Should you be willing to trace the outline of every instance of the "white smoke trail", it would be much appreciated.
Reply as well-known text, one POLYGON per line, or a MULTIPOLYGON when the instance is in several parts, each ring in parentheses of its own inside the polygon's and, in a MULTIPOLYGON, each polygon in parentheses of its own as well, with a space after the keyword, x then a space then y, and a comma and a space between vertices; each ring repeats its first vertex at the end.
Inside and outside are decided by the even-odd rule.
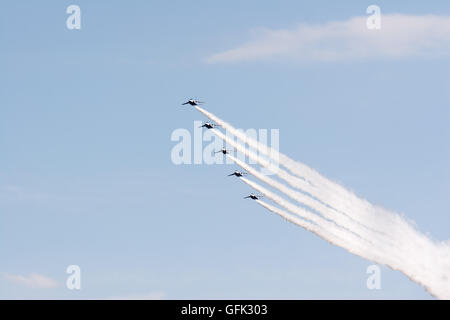
MULTIPOLYGON (((349 216, 365 228, 358 228, 359 232, 367 236, 367 233, 363 233, 364 229, 384 235, 386 242, 390 243, 394 242, 397 252, 401 252, 402 257, 406 255, 405 260, 413 259, 414 252, 409 253, 411 246, 411 241, 421 241, 421 243, 416 243, 415 247, 426 247, 430 245, 427 241, 431 241, 427 238, 423 239, 417 231, 406 221, 398 215, 377 207, 373 206, 365 200, 361 200, 352 194, 345 194, 337 195, 325 185, 322 189, 305 182, 290 175, 280 168, 274 171, 278 176, 293 186, 299 188, 339 212, 349 216)), ((268 147, 258 142, 202 108, 196 108, 201 112, 243 141, 248 143, 252 147, 268 155, 278 154, 281 163, 286 167, 286 162, 289 168, 294 171, 296 162, 279 153, 275 150, 267 151, 268 147)), ((266 161, 229 137, 224 135, 219 131, 215 130, 214 133, 251 159, 266 167, 270 167, 270 163, 266 161)), ((378 236, 374 235, 374 242, 378 236)), ((314 176, 314 173, 308 177, 314 176)))
MULTIPOLYGON (((241 180, 271 200, 283 207, 287 210, 303 218, 313 222, 319 227, 327 231, 326 235, 315 233, 329 242, 341 247, 358 256, 387 266, 394 270, 401 271, 413 281, 424 286, 429 293, 438 298, 443 299, 450 299, 450 294, 448 281, 450 254, 450 250, 448 246, 443 245, 440 249, 428 243, 423 246, 411 248, 406 253, 408 255, 422 259, 422 261, 407 259, 405 253, 397 250, 386 250, 386 248, 373 246, 371 243, 363 242, 361 238, 356 237, 352 234, 345 231, 337 229, 336 226, 321 218, 309 212, 290 203, 256 183, 241 177, 241 180)), ((271 211, 276 207, 271 207, 271 211)))
MULTIPOLYGON (((279 176, 291 185, 304 191, 329 206, 342 213, 347 214, 367 227, 380 231, 395 240, 397 248, 385 247, 379 249, 387 251, 378 259, 371 253, 362 256, 401 271, 414 281, 424 286, 429 293, 436 297, 443 299, 450 299, 450 243, 446 242, 437 243, 420 233, 399 215, 372 205, 367 201, 359 198, 351 192, 334 182, 330 181, 305 165, 292 160, 275 150, 261 144, 205 110, 196 108, 201 112, 248 145, 275 160, 279 158, 280 163, 288 170, 304 180, 293 177, 288 174, 283 176, 276 172, 279 176), (396 262, 400 252, 404 258, 400 264, 396 262)), ((261 157, 257 157, 253 160, 257 160, 261 157)), ((262 165, 261 161, 257 161, 262 165)))
MULTIPOLYGON (((283 169, 273 170, 277 175, 292 186, 300 189, 330 206, 340 212, 348 215, 363 225, 382 232, 385 227, 396 221, 395 215, 381 208, 376 207, 365 200, 358 198, 351 192, 346 190, 341 186, 325 178, 312 169, 305 165, 294 161, 278 151, 265 145, 248 136, 243 132, 238 130, 228 123, 200 107, 196 106, 197 110, 219 125, 233 135, 259 152, 267 156, 274 161, 281 164, 289 171, 300 177, 304 178, 304 180, 296 178, 288 174, 283 169)), ((268 161, 265 161, 250 151, 248 155, 251 159, 268 168, 274 168, 268 161)), ((241 145, 235 143, 232 139, 224 136, 225 141, 239 150, 241 145)))
POLYGON ((258 199, 256 202, 270 211, 280 216, 286 220, 292 223, 302 227, 308 231, 312 232, 326 241, 332 244, 338 244, 344 241, 335 235, 331 235, 327 230, 315 224, 303 219, 294 216, 283 210, 269 204, 258 199), (333 238, 335 240, 329 240, 333 238))
MULTIPOLYGON (((389 252, 390 255, 385 256, 383 262, 394 269, 398 269, 401 262, 409 261, 410 257, 404 247, 400 247, 398 243, 393 242, 392 238, 381 237, 378 233, 370 233, 360 227, 360 226, 344 216, 338 219, 339 215, 333 215, 329 208, 318 203, 302 194, 297 192, 274 180, 260 173, 252 167, 230 155, 227 156, 242 168, 247 171, 255 177, 271 186, 295 200, 303 204, 320 213, 324 213, 324 217, 335 222, 346 231, 360 236, 360 238, 353 238, 353 245, 357 241, 361 242, 369 240, 371 248, 365 247, 366 251, 372 250, 389 252)), ((299 209, 288 205, 280 198, 268 193, 268 191, 244 178, 240 179, 269 198, 282 206, 286 209, 297 214, 299 209)), ((369 254, 360 254, 360 256, 370 259, 369 254)), ((308 217, 307 218, 317 223, 317 221, 308 217)))
POLYGON ((350 252, 362 258, 365 258, 377 262, 375 261, 379 258, 372 256, 369 259, 367 253, 364 249, 359 246, 356 247, 351 245, 346 238, 335 234, 330 232, 320 224, 315 224, 303 219, 300 219, 294 216, 283 210, 269 204, 258 199, 256 202, 270 211, 275 213, 279 215, 288 221, 302 227, 308 231, 310 231, 329 243, 340 247, 345 249, 350 252))
MULTIPOLYGON (((332 219, 338 223, 338 220, 354 220, 349 223, 357 225, 358 233, 362 236, 368 233, 379 233, 372 236, 378 237, 377 236, 384 233, 381 231, 372 229, 372 228, 352 218, 347 214, 337 210, 321 201, 313 197, 309 198, 300 194, 273 180, 264 175, 260 174, 258 178, 278 189, 285 187, 282 191, 291 190, 291 192, 287 191, 288 196, 293 196, 295 200, 305 203, 306 202, 310 203, 315 206, 315 210, 323 212, 316 208, 319 207, 326 212, 334 211, 335 215, 332 216, 332 219), (342 214, 344 217, 340 218, 342 214), (311 200, 304 200, 309 199, 311 200)), ((267 168, 273 167, 273 165, 241 144, 236 142, 232 139, 216 129, 211 129, 212 132, 221 139, 252 160, 267 168)), ((292 186, 298 187, 297 182, 304 184, 305 182, 293 177, 281 168, 277 168, 277 170, 271 170, 274 172, 281 178, 292 186)), ((237 158, 229 157, 239 165, 250 172, 251 170, 249 166, 243 166, 244 164, 242 161, 236 162, 237 158)), ((304 185, 300 190, 308 189, 308 185, 304 185)), ((257 173, 254 169, 252 175, 257 173)))
MULTIPOLYGON (((324 229, 328 231, 328 241, 334 244, 344 248, 348 251, 361 257, 374 261, 381 261, 384 254, 368 240, 363 239, 348 231, 339 227, 335 224, 327 220, 293 204, 258 184, 245 178, 241 177, 240 179, 254 189, 269 199, 273 201, 290 212, 302 218, 312 222, 324 229)), ((397 257, 388 257, 388 261, 392 268, 396 268, 398 262, 396 261, 397 257)))
MULTIPOLYGON (((378 241, 386 241, 386 239, 380 239, 378 234, 368 233, 367 229, 363 229, 360 225, 356 223, 345 215, 336 214, 332 209, 313 199, 301 193, 291 189, 285 185, 263 174, 252 168, 252 167, 230 155, 226 155, 239 166, 261 181, 267 184, 285 194, 294 200, 304 205, 317 212, 327 219, 333 221, 340 227, 359 236, 360 237, 366 239, 373 239, 376 237, 378 241)), ((246 183, 246 178, 242 180, 246 183)))

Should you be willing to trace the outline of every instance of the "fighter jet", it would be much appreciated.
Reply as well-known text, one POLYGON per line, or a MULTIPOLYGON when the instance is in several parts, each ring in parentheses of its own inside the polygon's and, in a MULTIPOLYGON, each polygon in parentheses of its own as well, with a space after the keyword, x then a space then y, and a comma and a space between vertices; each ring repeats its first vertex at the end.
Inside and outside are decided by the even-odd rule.
POLYGON ((210 122, 205 122, 202 126, 198 127, 200 128, 204 127, 208 129, 212 129, 218 127, 218 125, 210 122))
POLYGON ((224 148, 221 149, 221 150, 214 152, 217 153, 222 152, 224 155, 225 153, 225 155, 230 153, 230 151, 224 148))
POLYGON ((234 173, 227 175, 229 176, 233 176, 233 175, 237 177, 242 177, 243 175, 247 175, 247 174, 246 172, 237 171, 233 172, 234 173))
POLYGON ((253 194, 251 194, 248 196, 243 198, 245 199, 250 198, 254 200, 258 200, 264 196, 260 195, 256 195, 252 193, 253 194))
POLYGON ((197 106, 204 103, 204 102, 192 99, 189 100, 181 105, 185 105, 188 104, 192 106, 197 106))

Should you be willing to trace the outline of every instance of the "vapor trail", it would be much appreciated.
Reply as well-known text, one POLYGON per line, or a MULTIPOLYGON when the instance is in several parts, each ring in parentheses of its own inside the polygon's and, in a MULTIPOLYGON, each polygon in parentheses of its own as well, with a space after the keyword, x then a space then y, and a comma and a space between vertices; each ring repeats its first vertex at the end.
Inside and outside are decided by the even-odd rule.
MULTIPOLYGON (((387 266, 394 270, 400 271, 413 281, 424 286, 427 291, 435 297, 442 299, 450 299, 450 294, 448 280, 447 276, 450 269, 450 250, 448 246, 444 244, 435 246, 430 242, 423 242, 417 247, 404 248, 406 252, 395 250, 390 250, 382 246, 374 246, 370 243, 366 242, 350 233, 344 230, 337 229, 335 225, 309 212, 290 203, 256 183, 241 177, 241 180, 274 202, 302 218, 313 222, 315 227, 306 229, 313 232, 332 244, 339 246, 358 256, 387 266), (320 232, 320 229, 327 232, 320 232), (411 256, 417 259, 410 259, 411 256), (421 260, 417 261, 418 256, 421 260)), ((265 207, 276 213, 284 211, 265 203, 265 207)))
POLYGON ((302 208, 297 206, 277 195, 253 181, 252 181, 242 177, 240 179, 254 189, 290 212, 302 218, 310 221, 327 231, 328 234, 327 241, 344 248, 348 251, 359 256, 373 261, 377 261, 381 260, 381 254, 377 248, 374 248, 371 242, 365 239, 363 239, 339 227, 335 224, 302 208))
MULTIPOLYGON (((264 182, 269 184, 278 189, 282 187, 284 191, 291 190, 286 193, 297 201, 306 202, 315 206, 315 210, 322 212, 333 212, 336 214, 331 217, 328 213, 328 218, 331 218, 335 221, 344 219, 355 225, 358 229, 358 233, 363 236, 367 234, 376 233, 374 236, 379 236, 379 234, 383 234, 383 231, 377 230, 368 226, 368 225, 356 220, 346 213, 335 209, 319 198, 312 197, 310 193, 306 192, 304 197, 301 193, 294 191, 279 183, 269 178, 271 183, 266 178, 264 182), (311 200, 304 200, 309 198, 305 195, 310 195, 311 200)), ((272 168, 272 172, 292 186, 296 187, 303 191, 309 189, 309 186, 297 178, 292 176, 281 168, 277 168, 273 169, 273 165, 241 144, 236 142, 230 137, 215 129, 210 130, 217 136, 228 144, 232 146, 241 153, 248 157, 262 166, 266 168, 272 168), (299 186, 301 184, 301 189, 299 186)), ((255 170, 251 170, 249 165, 244 167, 245 163, 241 161, 237 162, 235 157, 229 158, 246 170, 250 172, 250 170, 255 177, 255 170)), ((259 174, 258 178, 262 180, 267 176, 259 174)))
MULTIPOLYGON (((352 208, 351 203, 346 206, 345 212, 335 209, 325 201, 331 198, 326 195, 333 192, 319 192, 315 194, 321 196, 317 197, 324 206, 335 210, 336 214, 331 213, 326 216, 342 226, 342 220, 349 216, 353 223, 349 222, 344 228, 359 235, 363 238, 376 242, 391 254, 396 259, 411 260, 415 253, 408 254, 412 239, 419 239, 417 231, 398 215, 392 215, 390 219, 386 219, 386 216, 379 212, 375 215, 369 214, 356 206, 352 208), (361 218, 357 219, 354 218, 357 211, 362 211, 361 218), (343 218, 339 217, 343 214, 343 218)), ((230 137, 213 128, 213 133, 243 154, 263 166, 270 167, 270 163, 246 148, 241 144, 236 142, 230 137)), ((273 171, 282 179, 290 184, 295 186, 298 182, 302 183, 304 189, 311 190, 311 187, 303 181, 291 176, 291 175, 280 168, 273 171)), ((275 186, 265 179, 261 179, 264 183, 275 186)), ((295 198, 292 192, 287 192, 287 195, 295 198)), ((249 166, 243 167, 246 171, 247 169, 250 173, 249 166)), ((229 125, 222 121, 220 125, 229 125)), ((279 188, 280 191, 286 192, 285 189, 279 188)), ((256 177, 261 178, 261 176, 256 177)))
MULTIPOLYGON (((351 192, 333 182, 328 180, 309 167, 301 163, 295 161, 274 149, 269 147, 264 144, 257 141, 218 117, 200 107, 196 106, 197 110, 219 125, 244 143, 257 150, 268 157, 274 162, 279 163, 289 171, 297 176, 297 178, 278 168, 272 171, 292 186, 305 192, 338 211, 345 214, 366 227, 379 232, 383 232, 383 228, 387 224, 395 223, 396 219, 395 215, 381 208, 376 207, 365 200, 358 198, 351 192)), ((251 151, 245 151, 241 145, 237 143, 232 139, 215 130, 215 134, 222 134, 221 138, 234 147, 249 156, 252 160, 256 161, 261 165, 270 169, 275 167, 251 151)))
POLYGON ((315 234, 331 244, 336 244, 329 240, 333 237, 335 237, 335 242, 339 242, 343 241, 336 236, 330 235, 328 231, 320 227, 315 224, 303 219, 296 217, 285 211, 269 204, 260 200, 254 200, 259 204, 270 211, 280 216, 286 220, 292 223, 302 227, 306 230, 311 232, 315 234))
MULTIPOLYGON (((275 150, 258 142, 202 108, 196 107, 202 113, 242 141, 274 161, 279 160, 280 164, 297 177, 293 176, 281 169, 274 172, 281 178, 291 185, 303 191, 333 209, 349 216, 369 229, 380 231, 387 238, 393 239, 396 245, 395 247, 390 246, 380 243, 378 247, 362 247, 360 242, 353 240, 358 239, 353 233, 337 228, 335 224, 311 213, 306 215, 336 237, 345 240, 345 249, 359 256, 388 266, 396 270, 400 270, 412 280, 424 286, 429 293, 440 299, 450 299, 450 242, 435 242, 419 232, 400 215, 372 205, 367 201, 358 197, 338 184, 329 180, 307 166, 291 159, 275 150)), ((281 197, 275 196, 268 197, 291 212, 306 214, 297 209, 303 209, 289 203, 281 197)), ((268 162, 262 160, 252 152, 242 151, 242 146, 222 135, 228 143, 236 147, 263 166, 268 166, 268 162)), ((253 183, 253 187, 263 193, 270 194, 259 186, 253 183)), ((346 225, 348 229, 354 231, 354 226, 346 225)))
POLYGON ((261 181, 267 184, 285 194, 292 199, 306 206, 322 215, 323 217, 336 223, 336 225, 365 239, 369 239, 379 235, 367 234, 367 230, 362 228, 347 216, 342 215, 314 199, 307 196, 297 191, 291 189, 285 185, 263 174, 252 168, 252 167, 230 155, 226 155, 239 166, 261 181))
MULTIPOLYGON (((329 232, 328 229, 324 228, 320 225, 315 224, 303 219, 293 216, 289 213, 283 210, 260 200, 255 200, 256 202, 270 211, 277 214, 286 220, 292 223, 304 228, 304 229, 313 233, 329 243, 340 247, 345 249, 350 252, 362 258, 367 258, 367 253, 360 247, 352 247, 345 238, 343 238, 338 235, 329 232)), ((372 257, 369 260, 375 261, 379 258, 372 257)))

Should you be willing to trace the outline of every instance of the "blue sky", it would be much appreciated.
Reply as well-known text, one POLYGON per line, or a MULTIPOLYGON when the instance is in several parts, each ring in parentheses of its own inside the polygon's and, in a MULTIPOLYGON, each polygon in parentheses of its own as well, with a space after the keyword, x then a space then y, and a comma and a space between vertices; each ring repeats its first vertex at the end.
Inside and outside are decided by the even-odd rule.
POLYGON ((144 1, 45 1, 38 3, 4 0, 0 5, 0 91, 0 298, 48 298, 81 299, 142 297, 181 298, 354 298, 361 299, 398 298, 427 299, 431 296, 400 273, 382 267, 382 290, 366 289, 366 268, 373 263, 356 257, 285 221, 242 197, 251 191, 240 180, 224 177, 236 168, 231 165, 173 165, 169 154, 175 143, 169 139, 174 129, 185 128, 192 132, 194 120, 205 120, 201 114, 179 105, 191 96, 207 101, 206 108, 239 128, 280 129, 280 151, 339 182, 375 204, 400 212, 416 222, 420 230, 439 240, 449 239, 450 213, 450 156, 449 139, 450 65, 449 56, 376 56, 326 61, 305 60, 301 57, 264 57, 254 60, 207 62, 211 56, 237 48, 261 37, 261 30, 293 30, 299 24, 320 25, 366 15, 367 5, 378 4, 383 14, 450 16, 450 3, 443 1, 412 3, 407 1, 345 2, 317 1, 306 4, 295 1, 160 2, 144 1), (73 263, 81 267, 82 291, 65 289, 66 268, 73 263), (28 286, 11 278, 39 274, 55 281, 51 288, 28 286), (73 3, 81 7, 81 30, 66 29, 66 8, 73 3))

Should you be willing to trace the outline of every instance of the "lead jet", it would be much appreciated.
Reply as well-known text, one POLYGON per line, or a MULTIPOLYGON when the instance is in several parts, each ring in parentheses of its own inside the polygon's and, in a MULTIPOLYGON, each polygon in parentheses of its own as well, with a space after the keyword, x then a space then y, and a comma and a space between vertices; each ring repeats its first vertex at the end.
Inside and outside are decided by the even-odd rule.
POLYGON ((253 194, 251 194, 248 196, 243 198, 245 199, 250 198, 254 200, 258 200, 264 196, 260 195, 256 195, 252 193, 253 194))
POLYGON ((205 122, 202 126, 198 127, 200 128, 204 127, 208 129, 212 129, 218 127, 219 125, 209 122, 205 122))
POLYGON ((192 106, 197 106, 203 104, 204 104, 204 102, 192 99, 189 100, 181 105, 186 105, 188 104, 192 106))
POLYGON ((237 171, 233 172, 234 173, 227 175, 229 176, 233 176, 233 175, 237 177, 243 177, 241 176, 246 175, 249 173, 238 171, 237 171))

